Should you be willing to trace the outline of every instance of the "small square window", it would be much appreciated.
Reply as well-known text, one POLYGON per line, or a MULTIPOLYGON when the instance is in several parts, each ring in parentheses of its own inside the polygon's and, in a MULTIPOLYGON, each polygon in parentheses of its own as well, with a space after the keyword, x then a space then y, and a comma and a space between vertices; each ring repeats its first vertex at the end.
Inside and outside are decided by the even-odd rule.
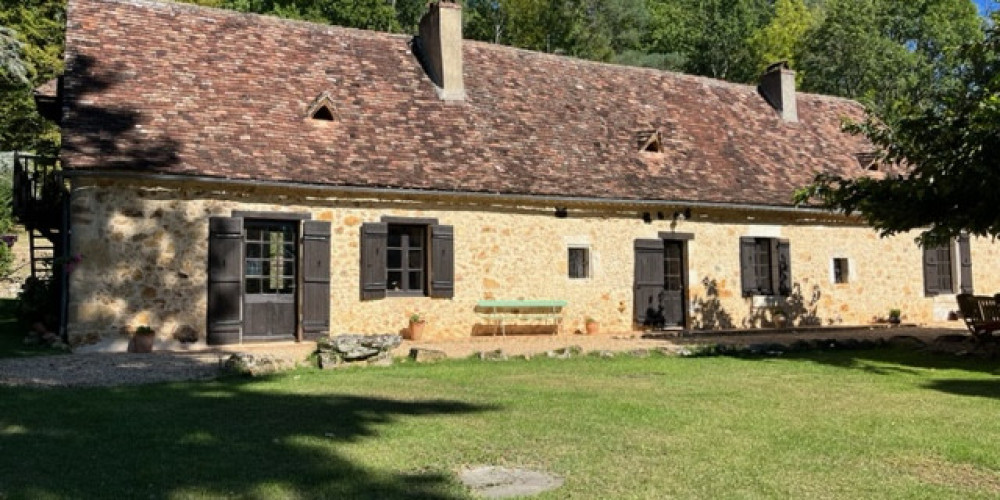
POLYGON ((839 284, 849 283, 849 260, 846 258, 833 258, 833 275, 834 283, 839 284))
POLYGON ((589 248, 583 247, 573 247, 568 249, 568 274, 570 279, 585 279, 590 277, 590 255, 589 248))

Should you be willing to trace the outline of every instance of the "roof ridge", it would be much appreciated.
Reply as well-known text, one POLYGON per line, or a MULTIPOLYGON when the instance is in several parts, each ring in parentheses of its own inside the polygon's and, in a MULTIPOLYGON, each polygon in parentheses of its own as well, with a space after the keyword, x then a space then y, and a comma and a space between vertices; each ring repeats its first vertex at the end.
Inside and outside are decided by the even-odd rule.
MULTIPOLYGON (((192 12, 210 12, 216 15, 231 18, 250 18, 278 25, 292 25, 316 31, 332 31, 345 33, 360 37, 375 37, 408 40, 414 35, 363 29, 296 19, 289 19, 267 14, 247 13, 234 10, 180 2, 173 0, 70 0, 70 4, 82 1, 121 4, 145 8, 168 9, 192 12)), ((647 73, 695 82, 715 87, 734 88, 756 93, 756 84, 733 82, 711 77, 655 68, 627 65, 611 62, 590 60, 568 55, 555 54, 471 39, 463 38, 463 44, 469 44, 493 51, 519 53, 536 57, 546 58, 565 64, 605 67, 617 71, 640 73, 647 73)), ((796 89, 796 95, 838 102, 845 102, 864 107, 859 101, 844 97, 800 91, 796 89)))
POLYGON ((207 6, 171 0, 69 0, 69 4, 81 2, 89 2, 125 5, 141 8, 181 11, 186 11, 190 13, 209 12, 220 17, 251 19, 258 20, 276 25, 285 25, 296 26, 316 31, 340 31, 349 33, 359 36, 377 36, 386 38, 411 39, 413 35, 371 30, 305 20, 285 18, 274 15, 246 12, 218 7, 207 6))
MULTIPOLYGON (((619 63, 586 59, 568 55, 556 54, 472 39, 463 39, 463 43, 470 43, 488 50, 516 52, 573 64, 606 67, 611 69, 635 72, 644 72, 659 75, 664 75, 680 79, 704 83, 713 86, 721 87, 742 88, 756 92, 757 84, 734 82, 707 76, 649 67, 628 65, 619 63)), ((797 95, 819 98, 856 104, 862 106, 859 101, 846 97, 808 92, 796 89, 797 95)))

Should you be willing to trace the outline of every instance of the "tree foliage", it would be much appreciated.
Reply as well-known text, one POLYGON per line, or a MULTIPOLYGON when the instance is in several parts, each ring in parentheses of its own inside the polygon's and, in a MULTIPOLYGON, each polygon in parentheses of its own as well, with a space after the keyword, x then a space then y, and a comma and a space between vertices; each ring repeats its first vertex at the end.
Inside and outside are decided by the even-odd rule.
MULTIPOLYGON (((780 61, 788 61, 791 68, 799 68, 797 59, 802 52, 805 36, 813 26, 816 17, 813 11, 809 9, 803 0, 777 0, 774 4, 774 15, 767 24, 753 34, 750 39, 751 48, 755 54, 757 61, 756 68, 760 73, 770 64, 780 61)), ((801 83, 803 72, 799 71, 798 77, 801 83)))
POLYGON ((59 75, 62 71, 62 55, 65 5, 63 0, 0 0, 0 43, 4 46, 0 51, 4 52, 3 76, 0 80, 0 150, 25 150, 53 154, 58 146, 58 131, 55 125, 40 117, 35 110, 32 89, 59 75))
POLYGON ((797 67, 803 71, 803 86, 806 90, 864 100, 877 106, 878 111, 884 115, 893 115, 895 106, 901 103, 919 99, 932 81, 946 76, 956 61, 950 56, 961 43, 979 41, 982 36, 982 23, 973 4, 967 0, 910 0, 903 2, 892 0, 828 0, 822 11, 822 20, 805 34, 797 67))
POLYGON ((798 193, 797 202, 816 201, 828 208, 858 214, 885 236, 915 230, 927 230, 918 240, 927 244, 941 243, 964 232, 982 236, 1000 236, 1000 148, 1000 32, 994 27, 988 31, 985 40, 968 44, 951 56, 955 62, 948 73, 937 79, 922 99, 899 105, 899 119, 888 121, 872 118, 851 127, 854 132, 864 134, 879 148, 882 165, 899 173, 882 179, 874 178, 848 179, 826 175, 818 176, 815 183, 798 193))

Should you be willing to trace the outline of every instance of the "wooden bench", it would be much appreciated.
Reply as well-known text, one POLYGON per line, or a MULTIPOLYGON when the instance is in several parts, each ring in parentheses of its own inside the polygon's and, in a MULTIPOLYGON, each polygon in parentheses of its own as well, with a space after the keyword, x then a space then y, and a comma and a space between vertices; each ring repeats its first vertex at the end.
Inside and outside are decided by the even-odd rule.
POLYGON ((969 294, 959 294, 956 298, 964 322, 974 337, 981 338, 989 337, 995 331, 1000 331, 1000 307, 995 296, 976 296, 969 294))
POLYGON ((567 301, 561 300, 481 300, 477 302, 476 312, 488 322, 495 323, 502 335, 506 336, 506 324, 511 323, 519 323, 525 321, 536 321, 551 322, 555 327, 554 335, 561 332, 562 320, 562 310, 567 305, 567 301))

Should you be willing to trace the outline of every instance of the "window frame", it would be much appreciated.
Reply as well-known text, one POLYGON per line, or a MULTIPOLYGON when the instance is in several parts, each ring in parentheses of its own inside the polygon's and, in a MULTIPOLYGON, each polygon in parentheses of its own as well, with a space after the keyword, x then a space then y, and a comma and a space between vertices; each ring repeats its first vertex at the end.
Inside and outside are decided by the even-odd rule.
POLYGON ((360 299, 363 301, 384 299, 388 297, 424 297, 432 299, 453 299, 455 295, 455 229, 453 225, 439 224, 437 218, 420 218, 383 216, 379 222, 365 222, 360 225, 359 268, 360 299), (424 229, 423 282, 423 292, 388 290, 388 235, 389 225, 420 226, 424 229))
POLYGON ((592 279, 593 275, 593 265, 592 252, 589 245, 577 244, 571 244, 567 246, 567 278, 572 281, 582 281, 592 279), (584 253, 583 264, 584 276, 573 276, 574 269, 572 256, 574 251, 581 251, 584 253))
POLYGON ((430 231, 428 224, 390 222, 387 227, 386 260, 386 274, 385 279, 387 296, 400 297, 420 297, 429 295, 428 276, 429 262, 428 258, 429 236, 430 231), (420 280, 419 289, 409 287, 409 276, 412 271, 409 256, 414 251, 420 251, 420 280), (401 281, 406 281, 407 285, 405 288, 392 288, 389 275, 394 272, 401 272, 401 281), (411 235, 405 232, 418 229, 421 246, 415 249, 410 246, 411 235), (396 268, 390 267, 389 254, 393 251, 400 251, 400 267, 396 268), (396 247, 389 245, 395 231, 400 233, 400 246, 396 247))
POLYGON ((849 284, 853 281, 851 259, 847 257, 831 257, 831 283, 836 284, 849 284), (844 264, 843 269, 839 269, 838 262, 842 262, 844 264), (838 281, 838 274, 842 278, 838 281))
POLYGON ((761 296, 766 297, 789 297, 792 293, 793 284, 791 277, 791 256, 789 240, 776 237, 752 236, 745 236, 740 238, 740 280, 743 297, 761 296), (753 287, 747 287, 749 279, 753 281, 753 287), (745 276, 746 272, 752 272, 751 276, 745 276), (782 261, 786 261, 784 270, 782 266, 782 261))
POLYGON ((970 293, 974 292, 970 241, 970 237, 965 233, 949 240, 946 244, 922 248, 922 261, 924 284, 924 296, 929 297, 954 295, 961 293, 970 293), (940 257, 947 256, 947 262, 940 257), (947 275, 942 273, 946 269, 947 275), (949 286, 943 288, 944 283, 949 286))

